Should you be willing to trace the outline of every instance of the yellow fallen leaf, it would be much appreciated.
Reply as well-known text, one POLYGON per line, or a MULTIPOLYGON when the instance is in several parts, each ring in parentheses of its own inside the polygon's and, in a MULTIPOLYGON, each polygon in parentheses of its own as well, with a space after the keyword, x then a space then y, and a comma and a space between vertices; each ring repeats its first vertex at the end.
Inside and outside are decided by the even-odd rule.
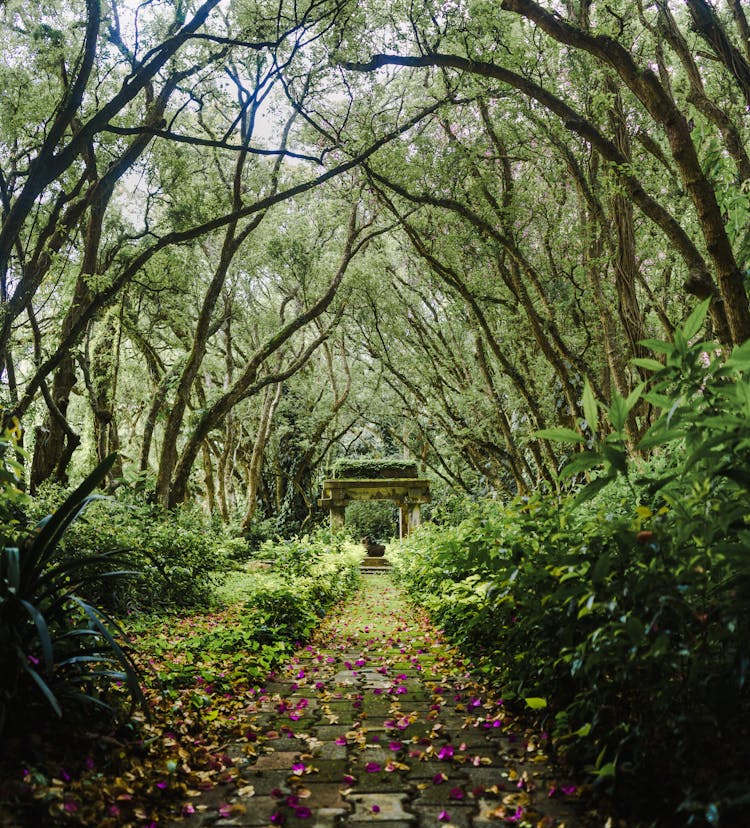
POLYGON ((514 808, 521 807, 527 807, 530 803, 530 798, 528 794, 524 792, 520 792, 518 793, 512 793, 503 797, 503 804, 514 808))
POLYGON ((242 797, 251 797, 255 795, 255 787, 251 785, 247 785, 242 787, 237 790, 237 794, 242 797))

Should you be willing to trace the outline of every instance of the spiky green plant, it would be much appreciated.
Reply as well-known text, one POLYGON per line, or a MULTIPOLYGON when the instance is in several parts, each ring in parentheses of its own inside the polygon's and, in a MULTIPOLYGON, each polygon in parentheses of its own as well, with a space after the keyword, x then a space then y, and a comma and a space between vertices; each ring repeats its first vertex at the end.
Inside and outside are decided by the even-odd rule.
MULTIPOLYGON (((62 553, 60 542, 67 528, 97 495, 92 494, 115 462, 114 454, 97 467, 66 499, 55 512, 45 518, 29 533, 12 543, 4 543, 0 551, 0 734, 4 728, 9 714, 21 704, 26 708, 34 700, 44 702, 60 717, 68 707, 83 704, 114 712, 106 698, 106 690, 116 683, 127 688, 132 700, 144 706, 137 667, 124 646, 124 635, 116 623, 100 609, 81 599, 77 593, 91 578, 102 579, 102 563, 116 561, 118 552, 113 551, 76 559, 62 553)), ((112 569, 104 577, 122 576, 125 572, 112 569)))

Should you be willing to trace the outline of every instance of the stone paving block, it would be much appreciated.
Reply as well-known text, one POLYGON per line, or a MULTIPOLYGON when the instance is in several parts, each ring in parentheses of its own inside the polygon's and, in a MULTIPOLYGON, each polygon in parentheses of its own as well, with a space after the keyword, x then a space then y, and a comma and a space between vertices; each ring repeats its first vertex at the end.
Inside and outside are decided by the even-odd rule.
POLYGON ((491 767, 483 766, 477 767, 469 766, 462 769, 463 773, 468 779, 468 785, 470 789, 481 785, 487 788, 495 785, 510 790, 515 787, 515 783, 509 782, 507 769, 499 766, 491 767))
POLYGON ((427 828, 440 826, 448 823, 459 828, 470 828, 472 824, 472 816, 475 810, 473 807, 459 804, 450 804, 446 806, 434 805, 418 805, 414 804, 412 807, 421 825, 427 828), (439 818, 444 810, 449 817, 449 820, 439 818))
POLYGON ((259 756, 252 767, 256 770, 278 770, 285 769, 291 774, 291 767, 296 761, 299 755, 299 751, 284 752, 286 751, 275 751, 273 752, 259 756))
POLYGON ((320 703, 313 695, 314 691, 311 687, 310 695, 301 695, 297 694, 290 696, 288 701, 296 708, 300 702, 305 702, 306 704, 304 708, 305 712, 315 711, 319 709, 320 703))
POLYGON ((407 776, 411 780, 423 780, 432 779, 437 773, 443 773, 450 779, 466 780, 467 776, 463 767, 455 765, 449 762, 427 761, 423 762, 412 759, 406 759, 405 763, 411 765, 407 776))
MULTIPOLYGON (((376 820, 372 820, 373 822, 377 821, 378 828, 415 828, 416 823, 414 822, 390 820, 382 820, 378 819, 376 820)), ((368 822, 370 820, 361 820, 357 823, 360 825, 364 822, 368 822)), ((349 824, 348 820, 346 824, 349 824)))
POLYGON ((481 826, 498 825, 498 821, 503 821, 503 813, 507 816, 514 816, 518 808, 522 808, 526 813, 531 811, 531 803, 528 797, 518 793, 514 795, 508 795, 501 800, 495 800, 483 799, 478 802, 478 812, 474 817, 473 821, 475 826, 481 826))
POLYGON ((396 735, 400 734, 402 739, 417 739, 429 736, 433 730, 433 722, 418 719, 402 730, 394 728, 389 731, 396 735))
POLYGON ((328 724, 346 725, 347 729, 351 729, 354 724, 360 720, 361 712, 353 707, 351 702, 346 702, 345 705, 339 706, 330 705, 331 711, 331 715, 336 717, 336 722, 330 722, 326 713, 321 713, 318 726, 324 726, 328 724))
POLYGON ((322 723, 319 723, 314 730, 315 737, 322 741, 334 741, 338 738, 344 736, 353 729, 347 724, 328 724, 325 718, 322 723))
POLYGON ((345 669, 336 673, 332 678, 332 682, 341 685, 355 685, 359 683, 359 678, 356 670, 354 671, 345 669))
POLYGON ((335 808, 322 808, 314 811, 311 818, 304 819, 298 818, 292 813, 286 819, 284 823, 285 828, 334 828, 338 825, 342 825, 345 818, 349 812, 347 810, 335 808))
POLYGON ((438 785, 433 784, 419 791, 413 801, 415 805, 435 805, 439 804, 445 807, 455 804, 459 806, 466 805, 471 801, 463 785, 456 781, 451 782, 450 780, 438 785), (453 791, 460 792, 462 797, 450 796, 453 791))
POLYGON ((496 751, 499 747, 495 743, 490 741, 487 736, 485 731, 472 728, 464 728, 457 730, 452 730, 451 732, 453 743, 456 745, 464 744, 468 747, 484 747, 492 749, 496 751))
POLYGON ((303 799, 300 803, 312 809, 327 808, 343 809, 348 810, 348 802, 341 796, 341 790, 345 789, 343 783, 315 783, 305 780, 302 786, 310 792, 310 796, 303 799))
POLYGON ((348 764, 346 760, 335 760, 320 758, 309 763, 315 769, 314 773, 305 776, 306 781, 311 783, 316 782, 329 782, 340 783, 348 770, 348 764))
POLYGON ((241 802, 245 807, 245 813, 227 818, 220 818, 212 824, 219 828, 254 828, 270 824, 271 815, 278 809, 277 803, 268 797, 260 797, 241 802))
POLYGON ((371 742, 366 749, 355 754, 357 764, 361 767, 370 762, 374 762, 383 765, 396 758, 396 753, 388 749, 386 741, 386 746, 374 746, 371 742))
POLYGON ((319 759, 324 760, 334 760, 338 761, 345 760, 347 756, 347 745, 339 745, 331 741, 326 741, 312 750, 314 761, 319 759))
POLYGON ((281 733, 278 739, 271 739, 266 741, 266 745, 272 748, 277 752, 303 752, 307 750, 307 739, 293 734, 281 733))
POLYGON ((290 774, 289 769, 279 770, 271 770, 261 771, 255 770, 251 767, 241 773, 239 784, 241 788, 244 785, 252 785, 255 790, 256 796, 264 796, 270 794, 271 791, 278 789, 285 793, 291 792, 288 782, 290 774))
POLYGON ((372 822, 387 822, 398 821, 411 823, 415 820, 415 816, 404 809, 408 797, 403 793, 379 793, 371 794, 351 793, 350 798, 355 808, 354 813, 348 818, 351 823, 372 822))
POLYGON ((377 696, 366 694, 363 700, 363 711, 372 717, 381 716, 385 719, 389 717, 392 705, 390 701, 381 696, 377 696))
POLYGON ((352 786, 355 792, 360 793, 365 793, 386 792, 391 793, 405 790, 406 786, 406 782, 404 777, 401 773, 392 772, 368 773, 363 770, 363 767, 354 768, 357 780, 352 786))

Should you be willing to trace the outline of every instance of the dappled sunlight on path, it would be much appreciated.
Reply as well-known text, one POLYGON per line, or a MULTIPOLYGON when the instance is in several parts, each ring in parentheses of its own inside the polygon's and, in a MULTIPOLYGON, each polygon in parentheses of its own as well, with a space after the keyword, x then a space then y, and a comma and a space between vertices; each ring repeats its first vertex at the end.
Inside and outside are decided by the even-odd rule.
POLYGON ((262 826, 283 824, 292 828, 328 828, 374 822, 382 828, 437 826, 577 826, 584 824, 576 811, 576 788, 555 777, 544 754, 545 734, 535 737, 518 729, 499 699, 490 698, 474 684, 461 660, 424 616, 408 607, 387 575, 364 576, 362 589, 336 615, 324 621, 314 641, 297 653, 287 667, 275 674, 247 710, 246 741, 226 747, 236 773, 233 780, 191 800, 173 826, 262 826))

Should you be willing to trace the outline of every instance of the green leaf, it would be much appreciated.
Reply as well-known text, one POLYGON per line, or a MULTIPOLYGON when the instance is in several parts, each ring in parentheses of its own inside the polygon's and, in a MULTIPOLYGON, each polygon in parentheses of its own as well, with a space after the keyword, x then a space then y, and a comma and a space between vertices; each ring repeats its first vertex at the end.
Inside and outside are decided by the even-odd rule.
POLYGON ((580 489, 574 500, 574 505, 577 506, 591 499, 600 491, 608 485, 615 479, 615 475, 605 475, 592 481, 580 489))
POLYGON ((640 341, 640 344, 649 350, 669 355, 673 353, 675 349, 673 344, 671 343, 655 339, 647 339, 640 341))
POLYGON ((591 571, 591 579, 593 584, 597 584, 603 581, 609 572, 611 567, 611 557, 609 553, 605 552, 598 559, 591 571))
POLYGON ((547 701, 545 698, 537 697, 528 697, 524 699, 527 706, 534 710, 538 710, 543 709, 547 707, 547 701))
POLYGON ((667 409, 671 407, 673 400, 668 396, 654 391, 650 391, 643 395, 643 397, 646 401, 658 408, 667 409))
POLYGON ((608 412, 611 425, 616 432, 622 432, 627 418, 628 410, 625 401, 619 393, 615 391, 612 396, 612 401, 608 412))
POLYGON ((18 593, 20 582, 20 553, 18 547, 6 547, 2 549, 2 554, 5 559, 7 568, 5 575, 7 582, 6 588, 8 592, 14 593, 18 593))
POLYGON ((556 428, 543 429, 535 432, 534 436, 538 438, 543 439, 566 443, 573 442, 581 444, 585 443, 584 437, 574 430, 563 427, 554 427, 556 428))
POLYGON ((576 454, 562 469, 559 476, 564 479, 579 473, 601 465, 602 461, 602 456, 596 452, 587 451, 576 454))
POLYGON ((627 455, 625 449, 611 445, 605 445, 603 448, 603 453, 607 461, 611 466, 611 467, 624 475, 627 471, 627 455))
POLYGON ((625 401, 625 405, 628 413, 630 413, 641 397, 641 395, 645 386, 645 383, 641 382, 630 392, 625 401))
POLYGON ((598 415, 597 402, 593 394, 589 381, 587 376, 584 382, 584 386, 582 400, 584 415, 590 429, 594 434, 598 429, 598 415))
POLYGON ((726 366, 736 368, 743 370, 750 368, 750 340, 747 340, 746 342, 734 348, 730 357, 727 361, 726 366))
POLYGON ((141 704, 143 710, 148 714, 148 707, 140 686, 138 675, 134 664, 128 656, 122 649, 114 638, 108 626, 112 627, 119 635, 124 635, 120 627, 105 613, 75 596, 71 596, 72 600, 84 611, 94 626, 96 633, 100 634, 106 641, 115 659, 123 668, 127 677, 127 684, 133 697, 141 704))
POLYGON ((626 619, 625 623, 626 629, 631 641, 635 645, 640 644, 644 636, 644 627, 640 620, 630 615, 626 619))
POLYGON ((38 609, 25 599, 20 599, 20 602, 30 615, 35 625, 42 650, 42 654, 47 672, 51 674, 54 664, 52 642, 47 623, 43 615, 38 609))
POLYGON ((40 689, 43 694, 58 717, 62 717, 62 710, 58 701, 55 695, 39 673, 28 664, 23 653, 18 652, 21 656, 20 661, 24 669, 30 676, 40 689))
POLYGON ((684 437, 684 430, 680 428, 665 428, 663 424, 657 422, 649 429, 638 444, 639 450, 644 450, 676 441, 684 437))
POLYGON ((711 299, 709 298, 700 303, 691 313, 682 325, 682 332, 687 340, 692 339, 699 331, 703 324, 710 305, 711 299))
POLYGON ((665 366, 657 360, 650 358, 634 358, 630 360, 630 364, 656 372, 662 370, 665 366))

